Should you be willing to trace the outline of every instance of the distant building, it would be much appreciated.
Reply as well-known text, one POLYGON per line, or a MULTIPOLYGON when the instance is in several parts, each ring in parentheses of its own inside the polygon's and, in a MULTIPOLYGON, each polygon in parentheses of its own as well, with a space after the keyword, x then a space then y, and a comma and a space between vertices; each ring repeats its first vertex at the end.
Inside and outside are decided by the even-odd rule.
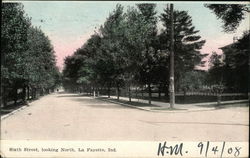
POLYGON ((234 52, 237 51, 236 44, 238 42, 234 41, 233 43, 227 45, 220 48, 218 49, 221 49, 223 52, 221 56, 221 60, 225 62, 227 59, 226 57, 232 55, 233 55, 234 52))
POLYGON ((249 91, 248 87, 250 86, 248 84, 249 80, 248 74, 249 70, 249 66, 248 61, 250 64, 250 57, 248 56, 249 48, 248 50, 247 38, 242 38, 238 40, 237 38, 234 38, 234 42, 220 48, 223 52, 222 57, 226 67, 225 66, 226 82, 227 87, 232 89, 235 92, 245 92, 249 91))

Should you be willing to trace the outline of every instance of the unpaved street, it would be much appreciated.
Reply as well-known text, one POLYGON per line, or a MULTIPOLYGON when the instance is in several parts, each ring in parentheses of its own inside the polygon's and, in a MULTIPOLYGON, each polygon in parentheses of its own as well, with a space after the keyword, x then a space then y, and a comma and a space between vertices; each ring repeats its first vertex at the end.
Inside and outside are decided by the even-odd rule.
POLYGON ((12 140, 17 139, 48 140, 125 140, 150 141, 167 140, 176 141, 174 140, 197 141, 248 141, 249 118, 248 115, 249 107, 234 107, 207 111, 185 112, 170 112, 166 113, 160 112, 152 112, 126 107, 121 105, 100 100, 85 96, 80 96, 76 94, 60 93, 56 93, 43 97, 39 100, 30 103, 30 106, 1 121, 1 139, 8 139, 12 140))

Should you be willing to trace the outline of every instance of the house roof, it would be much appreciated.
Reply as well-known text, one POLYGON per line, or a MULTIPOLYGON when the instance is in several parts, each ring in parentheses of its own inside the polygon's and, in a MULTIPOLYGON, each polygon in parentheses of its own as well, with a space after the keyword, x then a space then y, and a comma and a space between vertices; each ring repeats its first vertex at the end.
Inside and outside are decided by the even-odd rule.
POLYGON ((221 49, 226 49, 230 48, 234 45, 236 44, 234 43, 230 43, 232 44, 229 44, 225 46, 218 48, 221 49))

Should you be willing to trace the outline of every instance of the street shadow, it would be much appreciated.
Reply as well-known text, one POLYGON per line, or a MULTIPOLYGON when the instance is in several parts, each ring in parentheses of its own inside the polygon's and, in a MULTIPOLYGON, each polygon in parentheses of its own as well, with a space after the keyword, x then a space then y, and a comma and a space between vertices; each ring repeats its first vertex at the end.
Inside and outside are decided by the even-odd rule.
POLYGON ((55 92, 58 94, 67 94, 67 92, 63 91, 59 92, 55 92))
POLYGON ((97 99, 89 98, 73 98, 70 100, 75 101, 82 103, 79 105, 84 106, 85 106, 93 108, 98 108, 113 109, 120 109, 129 108, 127 107, 118 105, 118 104, 111 102, 107 102, 107 101, 96 98, 97 99))
POLYGON ((153 104, 144 103, 133 101, 130 102, 125 100, 119 99, 120 100, 111 98, 104 97, 100 97, 96 99, 103 100, 109 102, 114 103, 114 102, 123 106, 125 106, 122 104, 126 104, 138 107, 160 107, 160 106, 153 104))
POLYGON ((56 97, 62 98, 60 97, 90 97, 90 95, 84 94, 65 94, 67 95, 62 95, 56 97))

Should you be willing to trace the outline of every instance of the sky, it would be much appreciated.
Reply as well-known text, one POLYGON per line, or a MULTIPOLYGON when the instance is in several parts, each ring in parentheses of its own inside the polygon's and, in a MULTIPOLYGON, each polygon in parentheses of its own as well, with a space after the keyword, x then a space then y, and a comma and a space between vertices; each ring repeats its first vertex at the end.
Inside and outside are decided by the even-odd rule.
MULTIPOLYGON (((99 27, 103 24, 110 13, 114 10, 117 3, 119 3, 125 7, 125 11, 128 6, 135 6, 136 3, 142 3, 140 2, 124 2, 106 1, 102 2, 100 1, 96 2, 90 1, 43 1, 45 2, 38 1, 24 1, 23 3, 25 12, 31 19, 32 25, 35 26, 40 27, 43 31, 50 39, 55 50, 57 62, 57 66, 62 70, 65 57, 73 54, 75 50, 81 47, 90 37, 96 31, 98 31, 99 27)), ((211 54, 214 50, 219 54, 223 53, 218 48, 233 43, 233 37, 240 37, 245 30, 249 29, 249 17, 242 21, 235 33, 224 33, 222 27, 222 22, 216 18, 216 16, 207 8, 205 8, 202 2, 174 2, 174 9, 188 11, 188 13, 192 18, 196 30, 200 30, 199 34, 206 42, 201 51, 202 53, 211 54)), ((167 2, 153 2, 157 4, 156 10, 160 16, 166 6, 167 2)), ((207 65, 202 69, 207 69, 207 65)), ((209 56, 208 57, 203 60, 207 60, 209 56)))

